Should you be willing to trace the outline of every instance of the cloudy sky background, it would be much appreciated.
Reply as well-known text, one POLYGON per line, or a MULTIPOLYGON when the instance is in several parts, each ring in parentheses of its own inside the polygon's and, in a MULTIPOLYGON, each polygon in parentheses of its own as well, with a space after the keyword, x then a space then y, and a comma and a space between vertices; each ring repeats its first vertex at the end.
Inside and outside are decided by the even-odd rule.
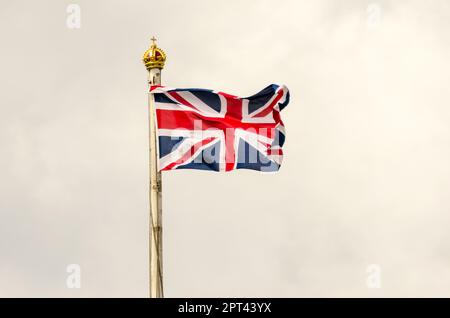
POLYGON ((168 56, 162 82, 168 86, 212 88, 243 96, 251 95, 271 83, 284 83, 291 89, 291 103, 283 112, 287 133, 284 165, 279 173, 264 175, 249 170, 220 174, 197 171, 177 171, 163 174, 165 295, 169 297, 313 297, 450 296, 450 91, 447 86, 450 80, 450 4, 447 0, 371 1, 237 1, 26 1, 0 3, 0 36, 2 40, 0 110, 0 297, 146 297, 148 293, 148 166, 146 75, 141 58, 153 34, 168 56), (81 7, 81 29, 68 29, 66 7, 73 2, 81 7), (81 289, 69 289, 66 285, 68 264, 81 265, 81 289), (369 288, 374 266, 381 270, 380 288, 369 288))

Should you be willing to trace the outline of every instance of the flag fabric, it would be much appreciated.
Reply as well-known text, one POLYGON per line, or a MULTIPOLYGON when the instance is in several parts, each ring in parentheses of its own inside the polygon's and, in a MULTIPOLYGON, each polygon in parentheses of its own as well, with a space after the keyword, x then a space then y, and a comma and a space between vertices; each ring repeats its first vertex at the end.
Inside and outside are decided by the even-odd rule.
POLYGON ((159 153, 158 170, 162 171, 178 169, 196 169, 216 171, 230 171, 236 169, 248 169, 271 172, 279 170, 283 156, 282 148, 285 138, 285 131, 283 123, 280 117, 280 112, 289 104, 289 90, 284 86, 273 84, 268 86, 258 93, 249 97, 243 98, 217 91, 194 88, 188 89, 172 88, 161 86, 150 86, 150 92, 154 98, 158 135, 158 147, 159 153))

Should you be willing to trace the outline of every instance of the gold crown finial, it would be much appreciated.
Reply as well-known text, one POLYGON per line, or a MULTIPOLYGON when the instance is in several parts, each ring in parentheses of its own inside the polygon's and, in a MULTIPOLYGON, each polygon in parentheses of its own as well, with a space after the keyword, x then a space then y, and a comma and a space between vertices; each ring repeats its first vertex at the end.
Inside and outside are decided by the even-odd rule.
POLYGON ((148 71, 150 71, 150 69, 155 68, 163 69, 166 58, 166 55, 163 50, 157 47, 156 42, 156 38, 153 36, 151 39, 152 42, 150 48, 144 53, 143 57, 143 61, 148 71))

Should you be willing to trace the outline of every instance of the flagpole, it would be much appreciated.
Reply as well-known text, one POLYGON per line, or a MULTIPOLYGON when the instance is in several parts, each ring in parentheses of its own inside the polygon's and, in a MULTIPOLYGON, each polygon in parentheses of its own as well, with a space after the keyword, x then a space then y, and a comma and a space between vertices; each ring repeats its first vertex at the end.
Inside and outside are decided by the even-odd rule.
MULTIPOLYGON (((163 279, 162 228, 162 181, 161 174, 158 170, 158 145, 156 121, 156 114, 153 94, 149 93, 148 98, 149 137, 149 172, 150 180, 149 199, 150 203, 149 228, 150 235, 149 250, 150 248, 149 258, 150 298, 163 298, 163 279)), ((143 60, 149 73, 148 80, 149 85, 161 85, 161 70, 163 69, 166 56, 164 52, 156 46, 156 40, 153 36, 151 46, 144 54, 143 60)))

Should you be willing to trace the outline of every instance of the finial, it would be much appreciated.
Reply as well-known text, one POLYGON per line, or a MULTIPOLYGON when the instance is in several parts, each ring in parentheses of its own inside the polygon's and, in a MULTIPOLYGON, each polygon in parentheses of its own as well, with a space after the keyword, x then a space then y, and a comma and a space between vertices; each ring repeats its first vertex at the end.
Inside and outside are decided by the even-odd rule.
POLYGON ((166 58, 166 55, 163 50, 157 47, 156 42, 156 38, 153 36, 151 39, 152 42, 150 48, 144 53, 143 57, 143 61, 148 71, 150 71, 150 69, 155 68, 163 69, 166 58))
POLYGON ((152 42, 151 47, 156 47, 156 43, 157 39, 153 36, 151 39, 152 42))

